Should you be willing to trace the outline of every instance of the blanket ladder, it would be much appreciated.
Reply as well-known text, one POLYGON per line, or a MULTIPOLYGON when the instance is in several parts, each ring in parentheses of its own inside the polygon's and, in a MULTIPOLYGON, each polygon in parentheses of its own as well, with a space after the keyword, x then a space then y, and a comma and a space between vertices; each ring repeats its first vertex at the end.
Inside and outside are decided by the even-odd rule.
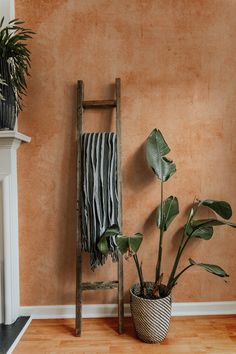
POLYGON ((94 283, 86 282, 82 282, 82 251, 81 228, 81 197, 82 185, 81 162, 81 138, 83 130, 84 111, 88 109, 111 109, 115 108, 116 112, 116 123, 117 145, 117 174, 119 206, 119 222, 121 230, 122 228, 122 195, 121 188, 122 184, 121 165, 121 80, 116 77, 115 84, 115 99, 111 100, 98 100, 88 101, 84 100, 84 84, 82 80, 78 80, 77 93, 77 229, 76 252, 76 321, 75 325, 76 329, 75 334, 77 336, 81 336, 82 301, 82 292, 86 290, 109 289, 117 289, 118 293, 117 299, 118 307, 118 330, 120 334, 124 332, 124 311, 123 288, 123 259, 121 254, 118 255, 117 270, 117 276, 118 280, 113 281, 93 282, 94 283))

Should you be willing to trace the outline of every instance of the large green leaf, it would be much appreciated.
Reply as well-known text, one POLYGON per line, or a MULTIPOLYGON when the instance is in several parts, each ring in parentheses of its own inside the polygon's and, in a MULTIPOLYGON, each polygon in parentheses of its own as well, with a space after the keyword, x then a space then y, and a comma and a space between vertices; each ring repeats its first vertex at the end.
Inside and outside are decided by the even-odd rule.
POLYGON ((101 237, 97 245, 98 248, 100 252, 106 256, 109 254, 109 247, 108 242, 106 237, 101 237))
POLYGON ((206 240, 208 240, 212 238, 213 234, 213 227, 211 226, 202 226, 198 228, 193 231, 192 230, 191 236, 193 237, 200 238, 206 240))
POLYGON ((236 228, 236 224, 223 220, 219 220, 211 218, 209 219, 191 220, 189 223, 185 224, 184 228, 185 232, 186 235, 203 239, 208 240, 213 236, 213 227, 216 226, 227 225, 231 227, 236 228))
POLYGON ((128 253, 126 252, 131 251, 136 254, 141 244, 143 239, 143 235, 140 233, 136 233, 135 235, 131 236, 127 236, 120 234, 120 231, 118 226, 117 225, 113 225, 107 229, 101 237, 97 245, 97 246, 101 253, 105 255, 109 255, 109 246, 108 239, 111 237, 115 237, 115 239, 117 246, 118 250, 123 254, 128 253))
POLYGON ((109 249, 108 238, 113 237, 118 235, 120 231, 119 230, 119 226, 114 224, 110 227, 106 229, 106 230, 101 237, 97 245, 97 246, 101 253, 107 256, 109 253, 109 249))
POLYGON ((170 149, 167 144, 160 130, 154 129, 147 139, 146 151, 146 155, 147 159, 149 165, 160 180, 164 182, 168 180, 176 171, 176 165, 172 161, 165 157, 170 151, 170 149))
MULTIPOLYGON (((177 198, 173 196, 169 196, 166 200, 163 201, 163 208, 162 213, 163 211, 163 216, 164 230, 166 231, 171 223, 174 219, 179 213, 179 207, 178 200, 177 198)), ((161 207, 160 205, 157 209, 156 216, 156 223, 159 228, 161 227, 161 207)))
POLYGON ((116 238, 116 243, 118 248, 121 253, 121 254, 125 254, 129 249, 129 244, 128 237, 123 235, 118 235, 116 238))
POLYGON ((116 239, 116 243, 119 251, 123 254, 127 253, 128 251, 132 251, 133 253, 137 253, 137 251, 138 251, 143 239, 143 235, 139 233, 136 234, 132 236, 118 235, 117 235, 116 239))
POLYGON ((202 200, 199 205, 203 205, 208 207, 211 209, 223 218, 228 220, 232 215, 232 210, 230 204, 224 201, 219 201, 207 199, 206 200, 202 200))
POLYGON ((229 277, 229 276, 222 268, 217 265, 201 263, 198 263, 193 260, 190 257, 189 262, 192 265, 196 265, 213 274, 220 277, 229 277))
POLYGON ((109 237, 118 235, 120 233, 119 226, 117 224, 113 224, 113 225, 106 229, 103 235, 101 236, 109 237))
POLYGON ((211 218, 210 219, 192 220, 191 222, 191 226, 193 229, 194 230, 200 227, 205 226, 203 227, 214 226, 227 225, 231 227, 236 228, 236 224, 234 223, 223 220, 219 220, 211 218))
POLYGON ((129 245, 133 252, 136 253, 137 253, 140 247, 143 240, 143 235, 141 233, 137 233, 133 236, 129 237, 129 245))
POLYGON ((192 206, 188 215, 187 222, 184 226, 184 232, 186 235, 190 235, 193 231, 193 228, 191 226, 191 222, 196 212, 196 208, 197 208, 195 204, 193 207, 192 206))

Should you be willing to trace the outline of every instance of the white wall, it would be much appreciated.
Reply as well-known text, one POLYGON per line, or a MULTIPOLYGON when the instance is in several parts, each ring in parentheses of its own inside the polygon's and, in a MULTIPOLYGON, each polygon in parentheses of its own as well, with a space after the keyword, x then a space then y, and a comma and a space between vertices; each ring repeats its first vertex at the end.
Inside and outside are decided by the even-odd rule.
MULTIPOLYGON (((4 247, 3 242, 3 216, 2 205, 0 202, 0 322, 1 324, 4 320, 4 314, 3 293, 4 292, 3 285, 3 274, 4 270, 3 267, 3 257, 4 259, 3 251, 4 247)), ((0 19, 4 16, 5 20, 4 23, 8 22, 15 17, 15 7, 14 0, 0 0, 0 19)), ((0 201, 2 201, 2 183, 0 183, 0 201)))
POLYGON ((6 23, 7 22, 15 17, 15 11, 14 0, 0 0, 0 15, 1 19, 4 15, 5 18, 6 23))
MULTIPOLYGON (((0 323, 3 323, 4 319, 4 312, 3 295, 4 291, 3 286, 3 265, 4 255, 3 248, 4 250, 3 239, 3 216, 2 203, 0 202, 0 323)), ((3 201, 2 200, 2 184, 0 181, 0 201, 3 201)))

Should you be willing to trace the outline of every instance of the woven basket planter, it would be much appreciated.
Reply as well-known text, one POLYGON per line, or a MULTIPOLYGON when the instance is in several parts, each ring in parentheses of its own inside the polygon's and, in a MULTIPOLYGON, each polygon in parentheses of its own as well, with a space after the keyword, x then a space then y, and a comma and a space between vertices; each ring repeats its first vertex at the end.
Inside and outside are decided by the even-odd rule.
MULTIPOLYGON (((169 328, 170 321, 171 317, 171 311, 172 305, 171 294, 164 298, 151 300, 142 298, 136 295, 140 292, 140 284, 135 284, 130 290, 130 300, 131 312, 133 320, 136 333, 139 338, 143 341, 147 343, 158 343, 162 341, 166 338, 169 328)), ((149 282, 151 283, 146 283, 147 288, 153 288, 153 283, 149 282)))
POLYGON ((0 130, 14 130, 16 119, 16 104, 15 95, 10 83, 10 74, 8 64, 6 60, 0 58, 0 74, 2 79, 4 79, 7 84, 8 85, 5 85, 1 86, 2 94, 5 99, 6 100, 0 100, 0 130))

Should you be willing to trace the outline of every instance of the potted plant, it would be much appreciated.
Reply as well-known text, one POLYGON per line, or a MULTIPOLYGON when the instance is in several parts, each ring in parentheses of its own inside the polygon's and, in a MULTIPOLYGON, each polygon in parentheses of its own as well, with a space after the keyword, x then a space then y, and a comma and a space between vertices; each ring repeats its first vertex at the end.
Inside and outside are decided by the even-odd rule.
POLYGON ((26 77, 29 76, 30 60, 30 52, 27 46, 27 41, 31 38, 34 33, 29 29, 22 27, 23 21, 16 19, 10 21, 5 28, 3 27, 4 17, 0 20, 0 71, 2 82, 0 82, 1 93, 0 100, 0 130, 14 130, 17 115, 22 109, 22 98, 26 93, 27 86, 26 81, 26 77))
POLYGON ((159 241, 157 257, 155 277, 154 281, 145 281, 143 276, 142 265, 138 259, 137 252, 143 240, 143 235, 139 233, 132 236, 127 236, 121 233, 118 226, 114 225, 107 229, 99 241, 98 246, 101 252, 107 255, 109 251, 108 238, 113 237, 116 242, 118 250, 127 257, 133 257, 137 269, 139 280, 139 284, 135 284, 130 290, 131 306, 131 311, 136 332, 139 338, 144 341, 150 343, 154 343, 162 341, 166 336, 168 332, 171 315, 172 290, 176 285, 182 274, 191 268, 197 266, 215 275, 224 278, 229 276, 219 265, 197 262, 190 258, 188 263, 183 269, 179 269, 179 263, 182 255, 188 243, 195 238, 206 240, 210 240, 214 232, 214 227, 222 225, 226 225, 235 228, 236 224, 228 221, 232 215, 231 207, 228 202, 208 199, 201 200, 195 199, 189 211, 185 225, 183 226, 182 233, 173 266, 165 284, 163 282, 162 255, 164 236, 167 231, 170 224, 179 213, 179 208, 178 199, 172 195, 164 200, 164 184, 176 171, 176 167, 174 163, 165 156, 171 151, 162 134, 159 130, 154 129, 147 140, 146 151, 147 160, 148 164, 160 181, 160 204, 157 208, 156 213, 156 224, 159 230, 159 241), (198 210, 203 207, 208 208, 222 218, 197 219, 198 210))

